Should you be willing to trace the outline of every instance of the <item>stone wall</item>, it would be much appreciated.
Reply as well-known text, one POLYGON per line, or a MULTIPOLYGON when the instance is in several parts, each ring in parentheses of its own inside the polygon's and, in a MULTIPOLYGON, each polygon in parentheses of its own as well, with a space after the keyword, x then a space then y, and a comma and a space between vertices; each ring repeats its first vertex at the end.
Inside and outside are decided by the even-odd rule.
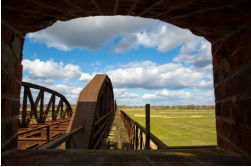
MULTIPOLYGON (((64 0, 60 1, 42 0, 31 1, 27 0, 20 1, 14 0, 2 1, 2 73, 2 112, 2 146, 15 141, 15 134, 17 130, 17 123, 19 107, 19 102, 20 84, 22 73, 22 67, 20 63, 22 59, 22 53, 23 37, 26 33, 39 30, 51 25, 58 20, 68 20, 73 18, 100 15, 128 15, 159 19, 183 28, 187 28, 197 35, 203 36, 210 41, 212 45, 213 63, 216 105, 216 120, 218 145, 223 148, 233 150, 250 156, 251 152, 251 108, 249 105, 251 101, 251 61, 250 46, 251 44, 250 31, 251 20, 250 1, 244 0, 233 1, 229 0, 225 1, 175 0, 177 1, 168 0, 164 1, 160 0, 155 1, 153 0, 146 1, 140 0, 108 0, 104 1, 100 0, 64 0)), ((10 144, 14 149, 16 144, 10 144)))

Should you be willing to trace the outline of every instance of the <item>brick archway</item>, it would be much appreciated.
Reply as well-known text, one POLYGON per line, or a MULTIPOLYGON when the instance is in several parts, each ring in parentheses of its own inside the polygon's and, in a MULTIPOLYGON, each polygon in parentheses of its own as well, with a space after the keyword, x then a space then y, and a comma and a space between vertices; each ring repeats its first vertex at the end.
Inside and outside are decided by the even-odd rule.
POLYGON ((196 0, 186 1, 187 0, 166 1, 160 0, 156 1, 130 0, 109 0, 103 1, 99 0, 64 0, 60 1, 42 0, 35 1, 29 0, 19 1, 15 0, 2 1, 2 55, 1 59, 2 63, 1 73, 2 81, 2 107, 2 128, 1 132, 2 138, 2 148, 7 149, 15 148, 16 143, 15 141, 18 123, 19 100, 22 76, 22 50, 25 33, 32 32, 45 28, 58 20, 67 20, 80 17, 103 15, 125 15, 138 16, 157 19, 170 23, 183 28, 187 28, 197 35, 203 36, 211 42, 212 46, 214 82, 216 105, 216 115, 217 135, 218 145, 223 148, 233 150, 250 156, 251 152, 251 113, 249 104, 251 104, 251 56, 250 52, 251 34, 250 27, 251 21, 250 2, 245 0, 233 1, 213 1, 209 0, 203 1, 196 0))

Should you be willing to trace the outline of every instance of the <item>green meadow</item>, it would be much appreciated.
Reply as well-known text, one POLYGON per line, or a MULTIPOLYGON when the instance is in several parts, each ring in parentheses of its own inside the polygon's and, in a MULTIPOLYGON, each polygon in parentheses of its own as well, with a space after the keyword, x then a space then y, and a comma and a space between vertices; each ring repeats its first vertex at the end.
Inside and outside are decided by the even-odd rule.
MULTIPOLYGON (((214 109, 196 109, 192 110, 178 109, 162 109, 164 110, 151 109, 150 126, 151 133, 158 137, 162 141, 169 146, 188 146, 211 145, 217 145, 216 137, 215 114, 214 109)), ((121 110, 125 112, 133 119, 145 127, 145 112, 143 108, 141 109, 126 108, 121 110)))

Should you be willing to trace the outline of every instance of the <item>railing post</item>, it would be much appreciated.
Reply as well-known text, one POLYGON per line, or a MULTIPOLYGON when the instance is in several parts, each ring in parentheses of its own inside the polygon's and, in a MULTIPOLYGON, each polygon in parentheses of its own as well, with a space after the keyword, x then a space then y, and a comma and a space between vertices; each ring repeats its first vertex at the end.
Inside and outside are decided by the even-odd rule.
POLYGON ((146 129, 146 136, 145 134, 146 138, 145 141, 146 141, 145 145, 146 149, 150 149, 150 104, 146 104, 145 107, 145 115, 146 129))
POLYGON ((143 139, 142 130, 140 128, 140 150, 144 149, 143 148, 143 139))
POLYGON ((46 137, 47 135, 47 142, 50 142, 50 126, 47 126, 46 130, 47 129, 46 133, 47 133, 46 137))
POLYGON ((72 136, 70 135, 68 139, 65 143, 66 147, 66 149, 70 149, 71 147, 71 140, 72 136))
POLYGON ((138 148, 138 142, 139 144, 138 139, 138 126, 136 126, 136 144, 135 142, 136 146, 136 151, 138 148))

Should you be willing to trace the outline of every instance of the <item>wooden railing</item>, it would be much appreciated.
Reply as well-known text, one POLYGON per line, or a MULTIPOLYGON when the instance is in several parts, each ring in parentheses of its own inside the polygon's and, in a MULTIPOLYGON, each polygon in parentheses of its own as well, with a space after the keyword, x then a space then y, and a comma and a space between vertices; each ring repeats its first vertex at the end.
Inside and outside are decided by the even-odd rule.
MULTIPOLYGON (((146 129, 141 125, 137 122, 130 118, 126 113, 121 110, 120 109, 121 114, 120 114, 125 126, 130 142, 131 145, 134 150, 142 150, 146 149, 146 129)), ((165 149, 169 147, 165 144, 159 139, 154 135, 150 133, 150 140, 152 144, 150 144, 150 147, 152 147, 152 149, 165 149), (156 148, 153 148, 154 147, 156 148)))
POLYGON ((63 119, 67 117, 71 117, 72 113, 72 109, 70 104, 66 98, 61 94, 53 90, 37 85, 25 82, 22 82, 22 85, 24 88, 23 100, 21 117, 19 126, 21 127, 19 128, 27 128, 31 121, 31 120, 35 120, 36 123, 45 123, 48 119, 48 114, 50 111, 52 112, 51 117, 52 120, 63 119), (51 96, 47 105, 47 107, 44 103, 44 92, 52 94, 51 95, 51 96), (34 100, 32 95, 31 88, 39 90, 38 96, 37 96, 35 100, 34 100), (56 106, 56 103, 55 105, 56 99, 57 96, 59 98, 59 102, 56 106), (30 103, 30 111, 27 110, 28 106, 28 99, 30 103), (40 101, 40 106, 39 104, 40 101), (38 110, 39 107, 39 112, 38 110), (43 109, 46 108, 45 110, 43 109))

